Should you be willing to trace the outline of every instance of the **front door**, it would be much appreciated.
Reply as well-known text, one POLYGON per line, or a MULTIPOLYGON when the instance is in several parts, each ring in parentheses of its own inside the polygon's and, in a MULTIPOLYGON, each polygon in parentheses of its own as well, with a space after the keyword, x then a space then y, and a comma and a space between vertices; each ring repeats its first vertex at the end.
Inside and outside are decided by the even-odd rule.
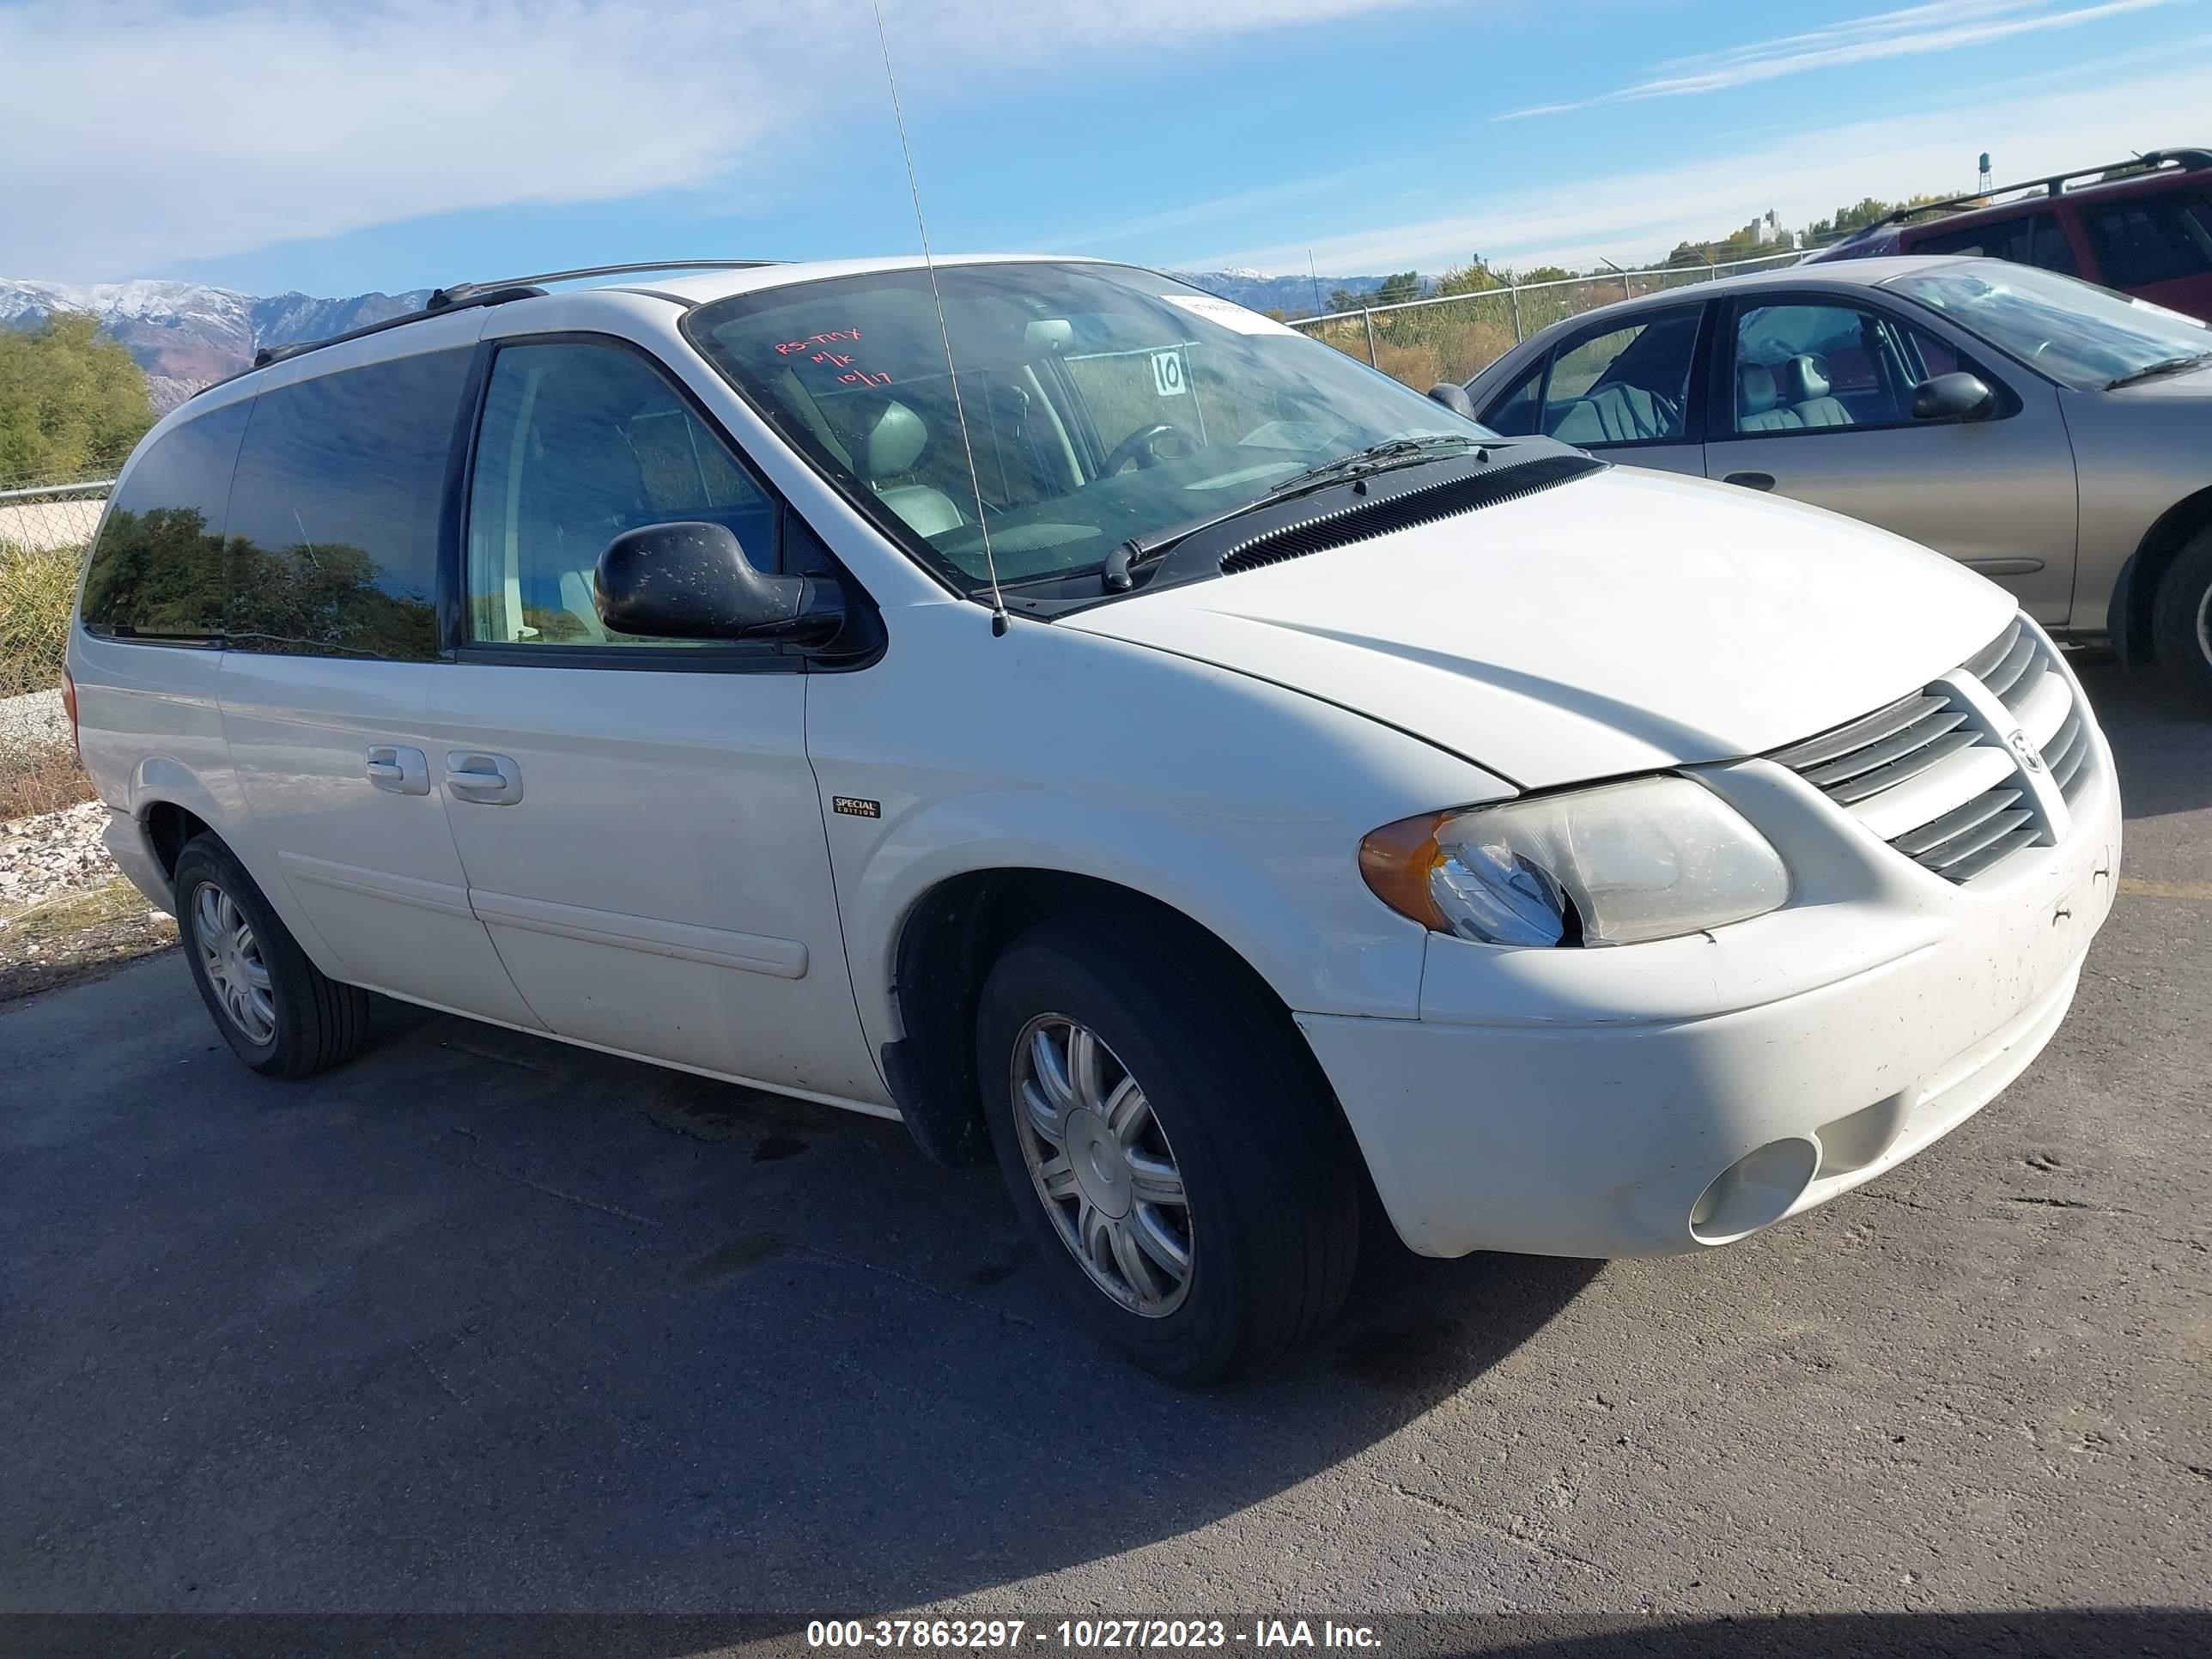
POLYGON ((1739 301, 1724 331, 1707 428, 1705 462, 1708 476, 1818 505, 1875 524, 1944 553, 2008 587, 2038 622, 2061 626, 2069 619, 2076 549, 2077 507, 2073 454, 2052 386, 2018 371, 2002 379, 1936 331, 1905 319, 1883 305, 1820 294, 1739 301), (1962 369, 1990 383, 2003 406, 1988 419, 1916 421, 1911 413, 1913 387, 1924 378, 1962 369))
POLYGON ((1699 476, 1704 457, 1692 409, 1692 372, 1704 307, 1692 303, 1645 313, 1569 335, 1477 416, 1502 435, 1541 433, 1626 465, 1699 476))
POLYGON ((696 406, 647 355, 615 341, 569 338, 504 342, 491 361, 477 436, 463 561, 465 637, 431 694, 433 760, 471 896, 530 1007, 558 1035, 607 1048, 848 1102, 889 1103, 859 1027, 837 919, 819 794, 805 751, 805 661, 775 645, 642 639, 607 630, 591 599, 598 554, 621 532, 659 521, 708 520, 728 526, 757 565, 778 569, 800 538, 784 510, 696 406))

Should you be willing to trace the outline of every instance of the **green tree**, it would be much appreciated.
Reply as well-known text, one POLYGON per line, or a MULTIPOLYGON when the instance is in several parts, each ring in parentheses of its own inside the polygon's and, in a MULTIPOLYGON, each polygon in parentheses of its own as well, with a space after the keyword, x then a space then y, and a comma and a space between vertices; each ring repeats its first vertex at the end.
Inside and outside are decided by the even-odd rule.
POLYGON ((1901 202, 1893 202, 1869 197, 1854 204, 1838 208, 1832 216, 1812 222, 1806 228, 1802 240, 1807 246, 1818 246, 1838 239, 1884 219, 1902 208, 1926 205, 1950 198, 1921 191, 1911 195, 1901 202))
POLYGON ((1435 292, 1439 295, 1453 295, 1488 291, 1504 286, 1515 280, 1511 270, 1495 270, 1478 254, 1465 264, 1448 267, 1437 282, 1435 292))
POLYGON ((1334 289, 1328 299, 1331 311, 1340 313, 1404 302, 1422 297, 1422 283, 1417 271, 1408 270, 1387 276, 1377 289, 1364 294, 1354 294, 1344 289, 1334 289))
POLYGON ((42 480, 98 474, 119 465, 155 419, 144 374, 120 345, 100 337, 96 319, 82 314, 58 313, 33 331, 0 331, 0 481, 42 480))
POLYGON ((1422 297, 1422 284, 1417 271, 1410 270, 1387 275, 1381 287, 1369 299, 1368 304, 1377 306, 1403 303, 1422 297))

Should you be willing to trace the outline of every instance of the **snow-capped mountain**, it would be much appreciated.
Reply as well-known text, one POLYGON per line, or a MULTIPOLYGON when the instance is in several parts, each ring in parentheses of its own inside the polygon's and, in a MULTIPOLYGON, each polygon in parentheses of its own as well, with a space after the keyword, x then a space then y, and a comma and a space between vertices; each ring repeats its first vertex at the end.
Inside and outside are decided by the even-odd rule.
POLYGON ((379 293, 325 300, 293 292, 264 298, 206 284, 155 280, 82 285, 0 278, 0 327, 34 328, 55 313, 88 313, 98 318, 103 331, 123 344, 147 372, 154 404, 165 411, 197 389, 247 367, 258 348, 323 337, 419 307, 429 289, 392 295, 379 293))
MULTIPOLYGON (((295 292, 264 297, 196 283, 155 279, 84 285, 0 278, 0 327, 35 328, 57 312, 92 313, 146 370, 155 408, 166 411, 198 389, 248 367, 257 349, 322 338, 418 307, 428 298, 428 289, 393 295, 375 292, 343 298, 318 298, 295 292)), ((1335 289, 1363 294, 1381 286, 1381 276, 1284 276, 1236 269, 1179 275, 1197 287, 1257 310, 1279 309, 1294 315, 1321 309, 1335 289)))

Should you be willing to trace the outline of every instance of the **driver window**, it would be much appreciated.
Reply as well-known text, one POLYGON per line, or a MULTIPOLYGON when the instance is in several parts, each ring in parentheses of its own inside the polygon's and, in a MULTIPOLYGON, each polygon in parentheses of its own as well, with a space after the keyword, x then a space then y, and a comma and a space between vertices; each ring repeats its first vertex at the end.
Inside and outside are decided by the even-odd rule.
POLYGON ((1682 440, 1685 433, 1685 410, 1699 313, 1694 306, 1583 340, 1555 356, 1545 392, 1541 427, 1546 434, 1583 447, 1682 440))
POLYGON ((1741 434, 1911 424, 1912 388, 1923 377, 1961 368, 1982 371, 1938 338, 1869 308, 1848 305, 1785 304, 1747 307, 1739 313, 1734 344, 1735 431, 1741 434))
POLYGON ((599 619, 592 598, 597 560, 608 542, 623 532, 669 520, 702 520, 726 525, 757 568, 777 569, 776 515, 773 503, 677 392, 641 356, 623 349, 573 343, 507 346, 495 358, 479 432, 470 503, 466 560, 471 639, 501 645, 715 645, 718 641, 666 640, 609 631, 599 619))

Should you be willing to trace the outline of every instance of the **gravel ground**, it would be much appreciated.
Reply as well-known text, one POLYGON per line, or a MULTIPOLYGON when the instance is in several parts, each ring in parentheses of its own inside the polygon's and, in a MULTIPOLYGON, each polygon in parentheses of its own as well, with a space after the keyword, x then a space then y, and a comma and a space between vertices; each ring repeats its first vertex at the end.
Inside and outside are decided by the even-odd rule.
POLYGON ((0 826, 0 918, 66 890, 88 886, 119 873, 99 839, 108 815, 106 806, 95 799, 58 811, 12 820, 0 826))
POLYGON ((57 689, 0 699, 0 745, 13 742, 67 741, 70 734, 61 692, 57 689))

